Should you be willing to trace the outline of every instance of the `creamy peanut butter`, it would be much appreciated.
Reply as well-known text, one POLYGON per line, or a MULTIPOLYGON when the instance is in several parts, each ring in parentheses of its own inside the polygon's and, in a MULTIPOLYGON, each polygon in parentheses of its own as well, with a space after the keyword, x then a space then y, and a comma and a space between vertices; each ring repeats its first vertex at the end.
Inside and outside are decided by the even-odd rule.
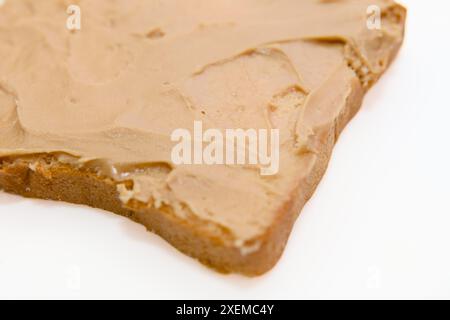
POLYGON ((387 66, 392 47, 398 45, 402 38, 402 28, 398 22, 403 10, 391 0, 167 0, 161 1, 145 0, 45 0, 7 0, 0 8, 0 153, 1 157, 47 153, 58 155, 60 161, 92 168, 119 181, 134 181, 132 190, 119 183, 118 190, 124 203, 134 198, 158 208, 163 205, 171 206, 177 215, 188 218, 191 214, 229 230, 239 246, 256 237, 268 227, 293 190, 308 173, 317 159, 315 150, 321 145, 320 129, 332 126, 352 91, 368 88, 387 66), (277 175, 264 178, 255 167, 222 165, 174 165, 171 160, 171 132, 178 128, 192 129, 194 121, 201 121, 206 128, 281 129, 280 169, 277 175), (66 29, 67 7, 73 3, 81 8, 81 30, 66 29), (382 12, 381 29, 369 29, 367 25, 367 7, 377 4, 382 12))

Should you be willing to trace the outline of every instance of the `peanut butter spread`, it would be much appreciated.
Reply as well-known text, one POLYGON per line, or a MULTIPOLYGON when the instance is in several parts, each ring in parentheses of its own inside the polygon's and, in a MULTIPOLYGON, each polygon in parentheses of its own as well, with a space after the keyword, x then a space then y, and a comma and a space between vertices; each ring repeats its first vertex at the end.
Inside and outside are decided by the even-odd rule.
MULTIPOLYGON (((121 199, 125 204, 133 198, 156 208, 168 206, 180 217, 199 219, 228 230, 239 245, 255 238, 269 227, 300 181, 304 181, 317 159, 317 149, 323 141, 320 131, 333 125, 352 93, 365 91, 386 68, 393 48, 400 44, 403 30, 400 21, 404 12, 402 7, 388 0, 96 0, 7 0, 0 8, 0 157, 13 157, 52 153, 59 160, 117 180, 121 199), (280 169, 275 176, 261 176, 257 167, 241 165, 175 165, 171 159, 171 133, 178 128, 192 129, 194 121, 202 121, 204 128, 280 129, 280 169), (71 31, 65 26, 68 18, 67 7, 72 4, 79 6, 81 15, 81 29, 71 31), (381 9, 381 28, 368 28, 367 8, 374 5, 381 9)), ((42 163, 37 163, 29 169, 38 170, 42 163)))

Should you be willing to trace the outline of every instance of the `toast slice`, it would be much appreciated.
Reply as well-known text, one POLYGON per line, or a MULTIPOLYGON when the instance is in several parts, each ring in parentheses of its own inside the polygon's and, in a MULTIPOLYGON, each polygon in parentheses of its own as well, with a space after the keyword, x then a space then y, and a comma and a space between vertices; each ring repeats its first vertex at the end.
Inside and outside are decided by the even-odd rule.
MULTIPOLYGON (((0 11, 0 188, 22 196, 63 201, 104 209, 134 220, 162 237, 182 252, 221 272, 233 272, 251 276, 260 275, 271 269, 281 256, 294 223, 306 201, 310 198, 326 169, 334 145, 344 127, 359 109, 365 92, 375 83, 390 64, 402 44, 406 10, 391 0, 320 1, 316 0, 249 1, 175 1, 155 2, 139 0, 119 1, 77 1, 77 6, 68 18, 64 1, 50 0, 38 5, 30 0, 6 1, 0 11), (220 163, 219 158, 212 164, 197 161, 180 163, 175 160, 173 131, 193 129, 199 121, 206 129, 227 130, 277 130, 279 137, 277 171, 263 175, 263 165, 256 163, 220 163), (76 19, 78 11, 82 12, 79 29, 70 29, 66 19, 76 19)), ((199 146, 203 148, 208 140, 203 135, 199 146)), ((214 149, 214 156, 229 145, 214 149)))

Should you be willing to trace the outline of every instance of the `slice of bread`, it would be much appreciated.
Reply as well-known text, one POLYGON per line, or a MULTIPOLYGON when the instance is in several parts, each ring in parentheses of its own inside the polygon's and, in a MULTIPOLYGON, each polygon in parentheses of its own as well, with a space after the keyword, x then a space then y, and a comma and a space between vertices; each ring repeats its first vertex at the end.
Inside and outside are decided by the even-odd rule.
MULTIPOLYGON (((135 0, 116 10, 121 12, 135 6, 143 10, 129 14, 130 25, 113 19, 120 26, 117 32, 129 46, 126 50, 119 46, 109 53, 114 57, 113 69, 123 62, 144 68, 128 71, 97 68, 90 63, 101 63, 95 42, 72 40, 74 45, 91 46, 93 59, 73 53, 69 58, 62 48, 52 48, 73 36, 87 39, 83 30, 55 35, 45 27, 30 31, 22 19, 19 25, 17 16, 26 0, 19 0, 0 9, 0 18, 10 23, 0 31, 0 53, 26 40, 36 46, 33 54, 22 48, 12 50, 12 58, 0 63, 0 133, 4 138, 0 143, 0 189, 27 197, 58 200, 100 208, 128 217, 161 236, 182 252, 221 272, 233 272, 251 276, 263 274, 272 268, 280 258, 294 223, 306 201, 311 197, 326 169, 334 145, 344 127, 360 108, 364 94, 378 79, 392 61, 403 41, 405 9, 391 1, 339 1, 285 0, 273 9, 268 3, 234 4, 226 13, 233 23, 223 22, 218 11, 222 1, 196 11, 181 1, 167 2, 186 7, 196 24, 208 17, 210 22, 189 34, 173 22, 174 14, 161 10, 160 24, 166 21, 167 33, 154 26, 142 37, 134 34, 135 24, 146 26, 147 2, 135 0), (280 168, 277 175, 266 177, 258 175, 259 170, 241 166, 176 165, 168 160, 158 160, 164 143, 145 132, 161 134, 197 119, 216 124, 221 129, 232 127, 261 128, 260 119, 266 119, 273 128, 280 129, 280 168), (168 69, 157 72, 179 75, 170 68, 178 63, 196 66, 196 70, 186 67, 188 76, 177 82, 176 93, 173 88, 166 91, 164 97, 145 96, 160 107, 134 106, 132 100, 122 99, 126 93, 143 95, 137 81, 156 82, 146 70, 149 66, 138 53, 154 54, 155 47, 164 48, 162 62, 168 69), (66 106, 65 87, 55 82, 66 79, 73 95, 81 79, 88 94, 69 98, 69 102, 87 101, 93 104, 101 101, 130 104, 131 111, 121 108, 112 120, 102 114, 102 120, 121 124, 120 129, 96 129, 95 114, 106 109, 81 110, 87 122, 80 122, 73 110, 53 109, 59 103, 66 106), (209 50, 202 61, 179 61, 176 49, 184 47, 188 50, 209 50), (18 70, 36 81, 48 81, 52 96, 31 89, 35 82, 16 75, 18 70), (381 26, 369 27, 366 14, 374 7, 380 9, 381 26), (50 77, 35 73, 36 68, 43 68, 42 61, 52 63, 44 53, 57 56, 55 65, 48 66, 50 77), (229 53, 228 47, 210 49, 210 43, 221 47, 226 39, 240 51, 229 53), (124 94, 111 91, 116 83, 126 89, 124 94), (60 67, 67 65, 75 82, 68 81, 66 70, 60 67), (302 21, 292 13, 292 9, 303 10, 302 21), (177 109, 181 99, 190 110, 177 109), (192 42, 180 44, 177 37, 192 42), (254 114, 262 109, 261 117, 254 114), (115 95, 112 101, 107 94, 115 95), (29 86, 30 92, 22 91, 29 86)), ((84 8, 88 15, 105 14, 108 1, 99 1, 84 8)), ((58 10, 57 1, 49 1, 49 5, 37 13, 42 20, 58 10)), ((115 43, 104 30, 99 32, 98 42, 115 43)), ((105 26, 89 25, 87 33, 105 26)), ((25 21, 35 21, 24 12, 25 21)))

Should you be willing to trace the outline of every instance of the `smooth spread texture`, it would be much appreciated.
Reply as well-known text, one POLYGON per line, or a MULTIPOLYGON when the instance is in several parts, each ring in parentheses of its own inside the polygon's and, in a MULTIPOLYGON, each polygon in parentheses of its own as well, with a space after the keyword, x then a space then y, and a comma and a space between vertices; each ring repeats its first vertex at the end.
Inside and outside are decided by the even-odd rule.
POLYGON ((159 1, 129 0, 62 1, 7 0, 0 10, 0 157, 13 157, 43 153, 53 153, 60 161, 91 169, 120 181, 133 181, 132 186, 119 183, 117 187, 124 204, 133 198, 155 207, 168 206, 178 215, 187 219, 192 216, 227 230, 246 254, 257 249, 257 244, 245 245, 266 230, 291 193, 313 166, 320 143, 320 130, 332 125, 349 96, 356 87, 367 89, 386 68, 392 48, 402 41, 402 26, 398 23, 403 12, 393 1, 373 0, 171 0, 159 1), (263 177, 255 167, 218 165, 194 165, 174 166, 170 157, 173 145, 169 135, 177 128, 193 129, 194 120, 202 121, 205 128, 281 129, 280 171, 276 176, 263 177), (82 15, 81 31, 66 30, 67 8, 72 2, 80 6, 82 15), (367 26, 367 7, 378 4, 382 12, 382 29, 370 31, 367 26))

